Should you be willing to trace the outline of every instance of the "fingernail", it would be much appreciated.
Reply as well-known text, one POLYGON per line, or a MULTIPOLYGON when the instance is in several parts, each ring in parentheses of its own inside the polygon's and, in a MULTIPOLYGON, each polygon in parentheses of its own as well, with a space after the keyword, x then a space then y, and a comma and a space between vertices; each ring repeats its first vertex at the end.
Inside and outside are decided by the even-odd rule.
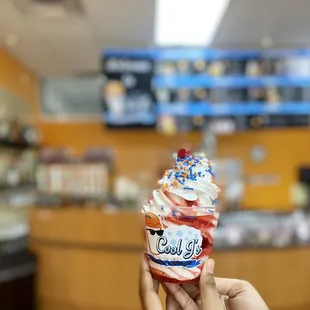
POLYGON ((215 286, 215 280, 213 275, 214 273, 214 260, 212 259, 208 259, 205 263, 205 264, 203 268, 201 280, 203 284, 205 284, 215 286))
POLYGON ((214 273, 214 260, 212 259, 208 259, 206 262, 206 272, 209 274, 213 275, 214 273))

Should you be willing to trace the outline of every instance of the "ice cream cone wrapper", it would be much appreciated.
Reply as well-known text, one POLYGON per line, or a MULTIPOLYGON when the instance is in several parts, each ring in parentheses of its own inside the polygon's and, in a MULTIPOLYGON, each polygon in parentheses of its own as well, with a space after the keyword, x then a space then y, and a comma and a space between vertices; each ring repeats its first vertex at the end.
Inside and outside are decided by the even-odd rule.
POLYGON ((216 211, 214 206, 206 207, 181 207, 145 205, 143 208, 145 219, 145 249, 151 272, 153 278, 161 282, 180 283, 194 283, 199 279, 203 265, 209 256, 212 250, 213 242, 212 232, 217 225, 219 215, 216 211))

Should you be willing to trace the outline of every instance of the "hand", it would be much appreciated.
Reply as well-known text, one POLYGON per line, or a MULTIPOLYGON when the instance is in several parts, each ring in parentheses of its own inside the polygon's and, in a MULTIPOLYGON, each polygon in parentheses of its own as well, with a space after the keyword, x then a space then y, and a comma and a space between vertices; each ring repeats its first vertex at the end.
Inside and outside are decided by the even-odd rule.
POLYGON ((167 310, 179 310, 180 308, 184 310, 195 310, 199 309, 206 310, 268 310, 267 306, 259 294, 252 285, 247 282, 242 280, 218 278, 213 278, 214 268, 214 261, 210 259, 205 263, 200 280, 200 293, 198 287, 192 284, 181 285, 164 283, 164 288, 167 294, 168 293, 166 302, 167 304, 167 310))
POLYGON ((141 268, 140 274, 140 278, 139 291, 142 308, 144 310, 162 310, 162 305, 158 295, 159 283, 155 279, 154 281, 150 272, 148 263, 144 257, 141 268))
POLYGON ((236 279, 216 278, 216 284, 217 290, 219 294, 227 296, 225 302, 228 310, 268 310, 268 307, 260 295, 257 291, 249 282, 241 280, 236 279))
POLYGON ((220 297, 216 289, 215 280, 213 275, 214 269, 214 261, 210 258, 205 264, 202 271, 200 279, 200 292, 198 287, 192 284, 185 284, 183 285, 166 283, 162 285, 167 294, 166 305, 167 310, 180 310, 178 309, 187 310, 221 310, 226 309, 224 305, 223 301, 220 297))

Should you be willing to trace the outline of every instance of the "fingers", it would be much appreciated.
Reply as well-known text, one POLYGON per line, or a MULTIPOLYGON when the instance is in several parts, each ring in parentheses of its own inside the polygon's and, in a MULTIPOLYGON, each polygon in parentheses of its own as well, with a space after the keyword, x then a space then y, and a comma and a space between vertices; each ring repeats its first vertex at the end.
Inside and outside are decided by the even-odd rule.
MULTIPOLYGON (((183 284, 182 287, 185 291, 196 304, 198 309, 200 309, 201 304, 200 295, 199 289, 193 284, 183 284)), ((167 295, 166 300, 166 309, 169 310, 179 310, 180 308, 179 304, 177 302, 173 296, 170 292, 166 285, 164 283, 163 288, 167 295)))
POLYGON ((149 265, 145 257, 143 257, 142 264, 140 271, 140 292, 146 292, 144 291, 155 290, 157 293, 158 291, 158 282, 153 280, 152 276, 150 272, 149 265))
POLYGON ((202 309, 205 310, 221 310, 222 308, 222 304, 219 297, 217 290, 214 275, 213 277, 214 271, 214 262, 212 259, 208 259, 203 268, 200 280, 200 288, 202 305, 202 309))
POLYGON ((152 279, 153 284, 153 288, 156 293, 158 294, 159 288, 159 282, 156 280, 152 279))
POLYGON ((150 272, 148 263, 144 257, 140 271, 139 291, 142 308, 145 310, 161 310, 162 306, 159 298, 157 293, 158 291, 158 282, 153 280, 150 272))
POLYGON ((184 289, 188 294, 194 301, 196 304, 198 309, 201 309, 201 301, 200 292, 198 287, 197 284, 183 284, 182 286, 184 289))
POLYGON ((222 303, 222 309, 225 310, 229 310, 228 304, 229 298, 228 296, 220 295, 221 305, 222 303))
POLYGON ((173 296, 173 295, 170 294, 170 292, 167 287, 163 282, 161 285, 166 294, 166 310, 179 310, 180 308, 179 304, 177 302, 173 296))
MULTIPOLYGON (((202 308, 201 307, 200 293, 198 287, 193 284, 183 284, 182 287, 190 297, 196 304, 198 309, 202 308)), ((179 304, 177 302, 166 286, 163 286, 163 288, 167 295, 166 300, 166 309, 169 310, 179 310, 180 308, 179 304)))
POLYGON ((198 310, 198 308, 196 304, 193 300, 184 289, 181 285, 169 283, 165 283, 164 285, 169 292, 174 298, 177 303, 178 303, 180 308, 184 310, 198 310))
POLYGON ((166 298, 166 310, 179 310, 180 308, 179 304, 177 302, 173 296, 174 295, 168 294, 166 298))
POLYGON ((200 293, 198 287, 196 285, 192 284, 183 284, 182 286, 183 288, 191 298, 192 298, 195 302, 197 298, 200 297, 200 293))

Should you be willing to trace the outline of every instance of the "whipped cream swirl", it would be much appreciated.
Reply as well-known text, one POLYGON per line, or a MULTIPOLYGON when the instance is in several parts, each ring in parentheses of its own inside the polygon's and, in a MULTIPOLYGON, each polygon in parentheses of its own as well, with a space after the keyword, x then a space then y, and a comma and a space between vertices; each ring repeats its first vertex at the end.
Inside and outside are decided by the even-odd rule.
POLYGON ((190 154, 188 154, 182 158, 178 157, 175 162, 174 168, 166 171, 164 177, 159 182, 161 188, 155 193, 163 198, 163 191, 175 197, 175 195, 188 201, 196 201, 200 206, 204 206, 214 204, 214 202, 217 198, 220 190, 214 181, 211 165, 208 159, 204 157, 195 157, 190 154))

